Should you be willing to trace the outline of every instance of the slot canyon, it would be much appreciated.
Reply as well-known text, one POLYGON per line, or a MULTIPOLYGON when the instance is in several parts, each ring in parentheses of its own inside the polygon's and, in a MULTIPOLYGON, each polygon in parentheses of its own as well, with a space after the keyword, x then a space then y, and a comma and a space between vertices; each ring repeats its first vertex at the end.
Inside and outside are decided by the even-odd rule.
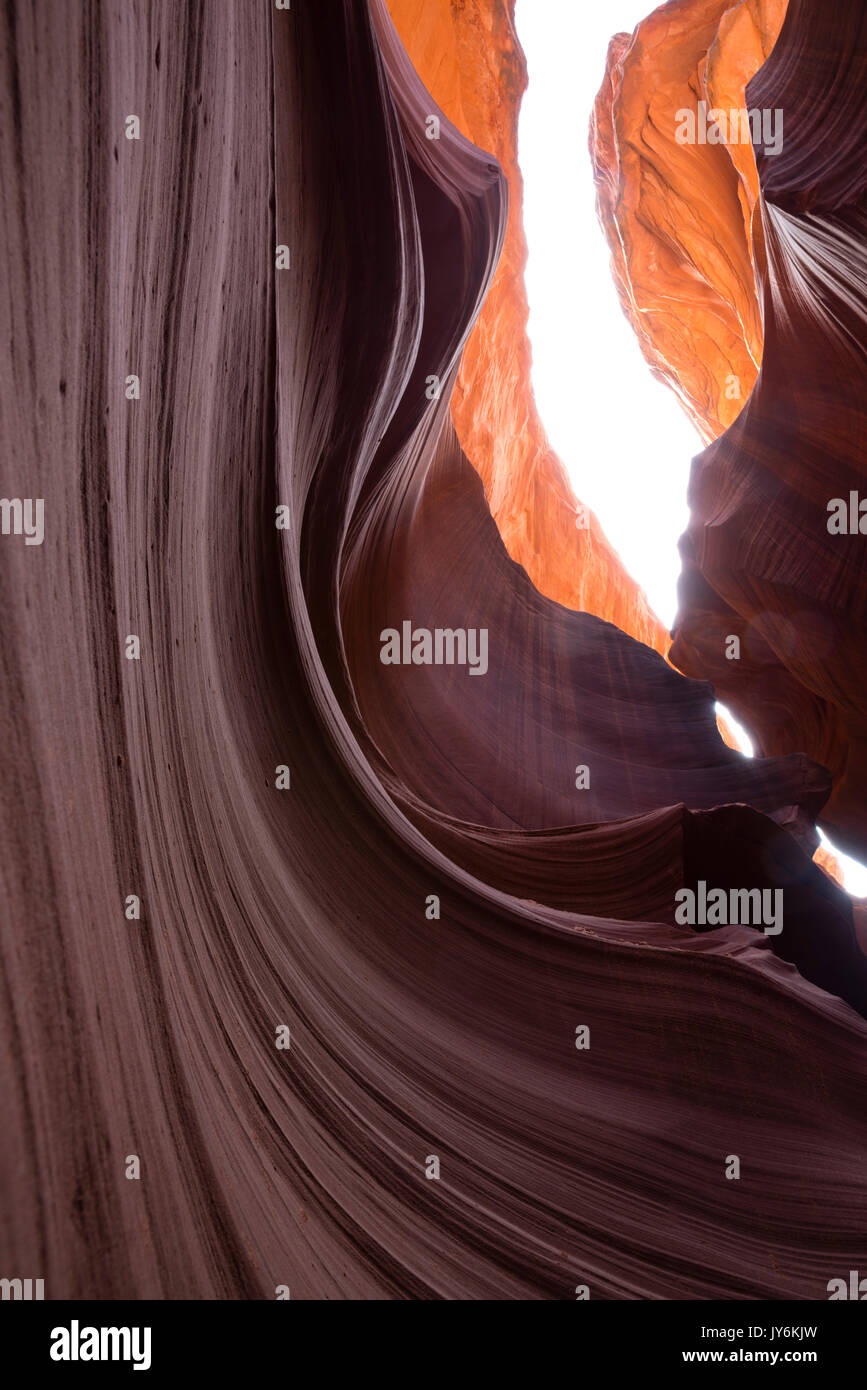
POLYGON ((518 122, 528 75, 512 0, 220 0, 7 4, 0 19, 4 354, 0 400, 4 504, 0 557, 5 784, 0 806, 4 916, 0 1276, 34 1276, 54 1299, 208 1299, 459 1300, 812 1300, 867 1263, 867 915, 820 840, 867 861, 867 537, 829 528, 829 504, 867 487, 867 11, 851 0, 671 0, 600 54, 599 91, 562 178, 592 180, 618 298, 648 365, 697 427, 675 623, 669 633, 551 448, 532 390, 518 122), (677 112, 782 111, 782 144, 677 141, 677 112), (748 891, 775 907, 772 923, 711 917, 705 885, 736 907, 748 891), (43 540, 28 545, 11 498, 42 499, 43 540), (749 732, 757 756, 744 758, 716 717, 718 699, 749 732), (703 904, 688 922, 675 911, 685 891, 703 904))

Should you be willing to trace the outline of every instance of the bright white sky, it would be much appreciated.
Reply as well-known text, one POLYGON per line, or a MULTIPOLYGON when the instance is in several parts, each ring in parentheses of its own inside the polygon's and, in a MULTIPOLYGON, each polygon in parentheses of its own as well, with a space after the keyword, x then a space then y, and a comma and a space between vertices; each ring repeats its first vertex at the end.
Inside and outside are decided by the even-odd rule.
MULTIPOLYGON (((529 327, 533 356, 533 384, 540 415, 551 443, 569 472, 577 497, 595 511, 610 540, 663 622, 670 627, 677 609, 676 586, 680 565, 676 542, 688 523, 686 493, 691 459, 704 445, 669 388, 654 380, 620 304, 611 273, 608 246, 596 216, 595 189, 587 146, 590 113, 603 76, 609 39, 619 31, 629 32, 656 7, 652 0, 517 0, 515 25, 528 62, 529 85, 521 106, 518 156, 524 180, 524 222, 529 251, 526 280, 530 309, 529 327)), ((850 893, 867 896, 867 869, 839 854, 850 893)), ((725 710, 746 752, 752 751, 748 738, 725 710)))
POLYGON ((520 116, 519 157, 525 184, 524 220, 529 250, 527 274, 535 395, 549 439, 570 473, 577 496, 596 512, 611 542, 665 624, 670 626, 676 611, 676 582, 680 567, 676 541, 688 522, 686 492, 690 461, 703 444, 670 390, 653 379, 620 304, 610 270, 610 254, 595 213, 595 189, 587 146, 589 117, 603 75, 608 41, 618 30, 629 31, 654 8, 652 0, 601 0, 601 4, 560 0, 517 0, 516 27, 528 60, 529 81, 520 116))

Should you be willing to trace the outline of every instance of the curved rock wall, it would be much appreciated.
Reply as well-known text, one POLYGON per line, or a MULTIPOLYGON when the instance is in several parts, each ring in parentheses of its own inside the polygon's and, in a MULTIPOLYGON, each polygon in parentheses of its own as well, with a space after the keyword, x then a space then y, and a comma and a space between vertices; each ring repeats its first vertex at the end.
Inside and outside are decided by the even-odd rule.
MULTIPOLYGON (((3 81, 14 119, 0 126, 9 273, 3 292, 2 444, 9 489, 45 499, 45 543, 0 538, 7 791, 0 805, 4 907, 0 1173, 3 1267, 45 1276, 47 1297, 270 1298, 281 1284, 296 1298, 564 1298, 585 1284, 592 1298, 824 1298, 828 1280, 866 1260, 867 975, 849 901, 810 861, 830 776, 800 751, 746 762, 717 738, 710 686, 680 676, 654 651, 596 615, 571 611, 539 592, 507 551, 449 413, 462 351, 494 276, 508 221, 503 171, 446 120, 437 143, 424 135, 430 101, 382 6, 327 0, 285 11, 239 3, 61 8, 41 2, 3 12, 3 81), (675 922, 675 892, 704 883, 784 894, 784 931, 675 922), (485 665, 426 663, 424 632, 486 632, 485 665), (410 662, 384 664, 383 631, 411 626, 410 662), (123 137, 128 111, 141 116, 140 141, 123 137), (724 1178, 730 1153, 741 1156, 742 1181, 724 1178), (438 400, 425 391, 431 372, 447 383, 438 400)), ((769 265, 781 276, 780 246, 801 247, 793 169, 769 238, 769 265)), ((785 63, 811 57, 814 37, 797 12, 785 63)))

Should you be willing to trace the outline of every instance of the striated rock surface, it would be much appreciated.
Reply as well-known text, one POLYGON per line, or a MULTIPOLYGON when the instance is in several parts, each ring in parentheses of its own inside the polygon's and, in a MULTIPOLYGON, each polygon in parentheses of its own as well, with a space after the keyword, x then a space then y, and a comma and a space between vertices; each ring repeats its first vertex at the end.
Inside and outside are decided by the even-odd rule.
POLYGON ((828 533, 828 503, 863 488, 867 468, 863 408, 867 309, 863 255, 864 181, 859 150, 867 127, 862 79, 867 71, 867 32, 861 8, 754 2, 737 6, 688 0, 659 9, 629 38, 617 36, 596 108, 593 136, 600 214, 610 240, 620 293, 649 361, 675 390, 711 445, 694 463, 690 489, 691 523, 682 544, 684 571, 672 661, 689 674, 710 680, 753 735, 759 753, 805 751, 832 771, 835 786, 822 822, 841 847, 863 859, 867 853, 867 707, 864 639, 865 565, 862 537, 828 533), (779 114, 783 139, 776 153, 742 144, 677 144, 675 112, 701 101, 713 108, 740 107, 779 114), (741 642, 738 661, 725 656, 732 636, 741 642), (807 72, 806 52, 815 53, 815 71, 807 72), (752 78, 780 32, 772 56, 752 78))
POLYGON ((865 400, 867 381, 867 277, 865 255, 867 173, 860 155, 867 128, 867 17, 861 8, 820 9, 792 0, 775 52, 747 90, 751 105, 777 104, 786 111, 787 140, 781 155, 759 158, 763 255, 758 262, 765 328, 765 353, 756 386, 736 424, 695 462, 690 486, 691 522, 682 544, 684 567, 674 658, 683 669, 716 680, 726 699, 747 718, 763 753, 802 748, 832 771, 835 786, 822 820, 841 848, 867 858, 867 655, 864 623, 867 600, 867 556, 864 535, 832 533, 828 504, 841 498, 847 514, 866 486, 865 400), (741 636, 742 661, 720 663, 720 639, 729 633, 741 636))
MULTIPOLYGON (((0 803, 5 1009, 0 1017, 0 1246, 4 1268, 44 1272, 47 1297, 270 1298, 281 1283, 297 1298, 555 1298, 714 1298, 825 1298, 828 1280, 867 1261, 867 975, 850 902, 810 860, 830 775, 801 751, 747 762, 725 747, 714 729, 713 692, 610 623, 543 596, 508 553, 450 416, 461 353, 493 279, 506 231, 506 181, 498 165, 445 120, 437 143, 424 137, 430 101, 382 5, 328 0, 283 11, 238 1, 192 7, 168 0, 91 10, 41 1, 3 11, 0 170, 9 273, 3 281, 0 445, 10 494, 45 498, 45 544, 0 538, 6 791, 0 803), (674 893, 701 884, 784 893, 784 931, 676 924, 674 893), (485 630, 487 666, 383 663, 383 630, 485 630), (139 143, 122 136, 132 92, 143 122, 139 143), (724 1180, 725 1154, 740 1155, 745 1181, 724 1180), (141 1157, 141 1181, 125 1180, 128 1154, 141 1157), (447 387, 433 402, 424 388, 433 371, 447 387), (291 250, 291 266, 275 269, 275 245, 291 250)), ((808 26, 775 79, 784 87, 823 52, 808 26)), ((844 71, 852 34, 839 30, 833 59, 844 71)), ((768 510, 778 548, 786 550, 785 514, 768 510)))

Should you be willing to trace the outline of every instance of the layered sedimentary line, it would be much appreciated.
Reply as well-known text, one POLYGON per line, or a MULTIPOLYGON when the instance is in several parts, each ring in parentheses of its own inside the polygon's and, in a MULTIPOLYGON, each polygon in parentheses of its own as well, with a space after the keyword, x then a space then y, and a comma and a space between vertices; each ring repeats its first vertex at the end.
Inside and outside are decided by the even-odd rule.
POLYGON ((5 1033, 2 1262, 46 1280, 46 1296, 272 1297, 279 1286, 298 1298, 824 1297, 827 1283, 865 1260, 865 1022, 849 904, 808 861, 828 778, 801 754, 744 764, 715 736, 712 693, 609 624, 544 599, 508 555, 447 414, 461 350, 490 282, 504 230, 505 184, 496 165, 443 122, 438 143, 423 133, 431 105, 379 7, 332 1, 310 7, 151 4, 146 11, 7 10, 4 82, 17 114, 0 139, 10 270, 4 300, 3 452, 46 502, 43 546, 0 540, 6 623, 2 675, 15 796, 3 803, 5 1033), (674 921, 675 892, 698 884, 785 892, 785 928, 778 937, 740 924, 696 932, 674 921), (381 662, 383 629, 488 631, 488 669, 381 662), (41 95, 48 77, 68 122, 48 121, 41 95), (140 140, 124 141, 123 118, 138 107, 140 140))

